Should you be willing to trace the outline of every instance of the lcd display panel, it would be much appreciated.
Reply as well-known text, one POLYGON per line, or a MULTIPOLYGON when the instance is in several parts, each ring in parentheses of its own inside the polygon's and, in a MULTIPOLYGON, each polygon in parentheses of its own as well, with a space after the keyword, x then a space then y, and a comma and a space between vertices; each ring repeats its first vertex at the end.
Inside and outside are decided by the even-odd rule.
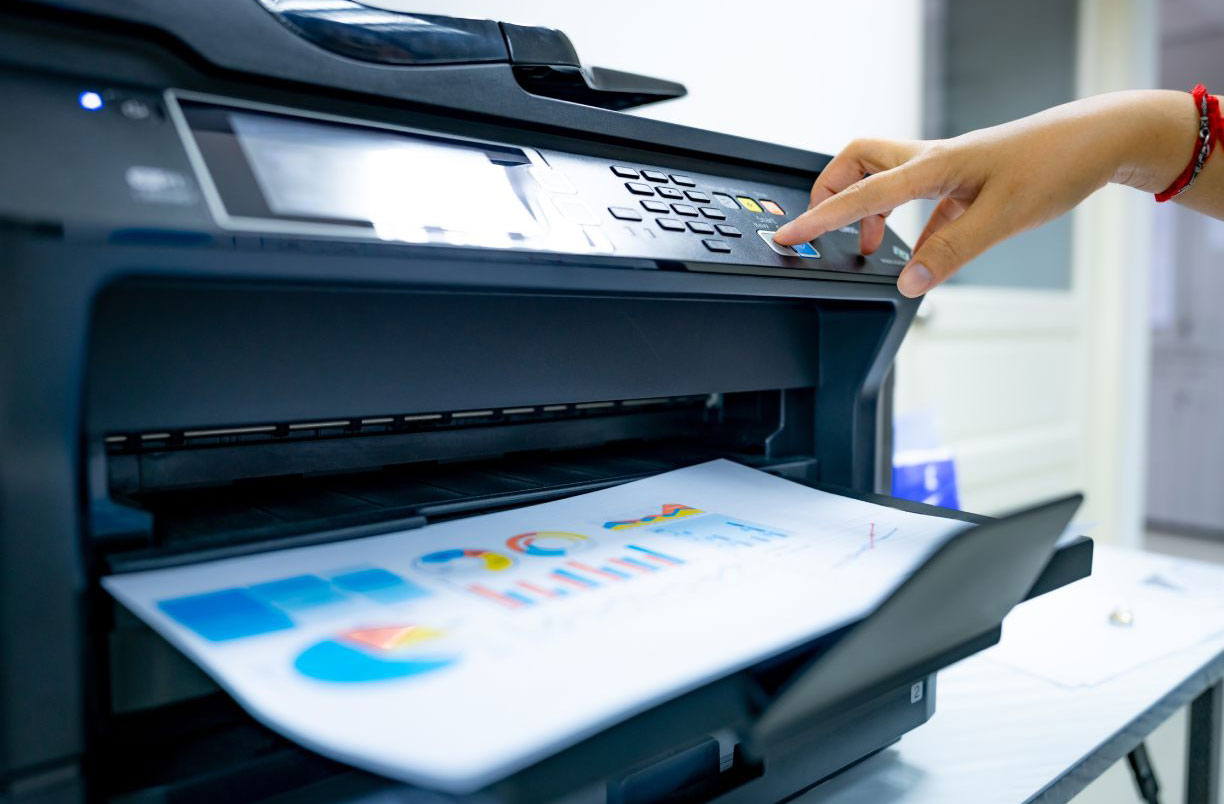
POLYGON ((541 226, 529 207, 526 197, 509 174, 516 168, 492 161, 487 153, 472 147, 411 137, 400 133, 319 124, 248 113, 230 113, 229 120, 270 210, 277 215, 368 221, 384 239, 421 239, 426 231, 467 232, 490 238, 539 235, 541 226))
POLYGON ((377 125, 262 106, 173 98, 171 106, 220 224, 228 228, 252 231, 276 231, 302 235, 352 236, 398 242, 578 252, 605 251, 607 240, 589 233, 562 213, 542 182, 538 171, 552 172, 525 148, 428 132, 377 125))

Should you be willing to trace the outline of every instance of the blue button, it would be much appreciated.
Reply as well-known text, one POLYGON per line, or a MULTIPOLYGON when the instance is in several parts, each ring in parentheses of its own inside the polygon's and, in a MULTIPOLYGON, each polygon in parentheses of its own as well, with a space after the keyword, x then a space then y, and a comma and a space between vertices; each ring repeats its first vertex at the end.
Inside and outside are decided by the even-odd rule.
POLYGON ((800 256, 807 258, 820 258, 821 256, 819 252, 808 242, 801 242, 790 247, 800 256))

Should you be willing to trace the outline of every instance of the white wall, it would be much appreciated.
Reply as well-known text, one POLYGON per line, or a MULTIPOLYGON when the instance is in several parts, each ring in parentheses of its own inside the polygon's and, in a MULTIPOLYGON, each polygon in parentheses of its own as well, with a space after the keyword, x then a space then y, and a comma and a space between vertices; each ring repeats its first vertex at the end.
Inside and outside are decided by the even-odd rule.
MULTIPOLYGON (((585 64, 651 75, 685 83, 689 96, 643 109, 645 116, 830 153, 859 136, 916 137, 920 133, 922 0, 786 1, 757 4, 716 0, 693 3, 622 0, 613 4, 566 0, 517 0, 513 4, 488 0, 362 0, 398 10, 492 19, 560 28, 569 35, 585 64)), ((919 232, 914 211, 901 211, 893 224, 906 239, 919 232)))

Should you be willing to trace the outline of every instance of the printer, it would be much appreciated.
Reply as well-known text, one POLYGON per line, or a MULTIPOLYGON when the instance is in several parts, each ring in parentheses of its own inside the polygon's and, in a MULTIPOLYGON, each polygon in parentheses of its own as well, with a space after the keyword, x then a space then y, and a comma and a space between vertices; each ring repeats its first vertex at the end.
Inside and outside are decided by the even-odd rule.
MULTIPOLYGON (((100 589, 101 577, 356 538, 575 495, 719 457, 866 500, 991 526, 984 518, 890 499, 890 366, 918 304, 894 288, 909 249, 890 231, 877 255, 859 256, 854 226, 791 249, 773 244, 770 233, 801 208, 827 156, 624 114, 622 110, 684 94, 680 84, 584 65, 558 30, 391 11, 346 0, 44 0, 5 4, 0 21, 0 451, 0 798, 14 801, 225 802, 757 802, 785 799, 892 743, 934 714, 937 670, 998 640, 1001 616, 1017 602, 1089 574, 1092 543, 1080 537, 1028 550, 1023 538, 1000 538, 984 584, 956 584, 964 562, 910 579, 910 596, 867 620, 651 708, 476 793, 459 798, 405 786, 314 754, 258 723, 180 653, 100 589), (946 619, 920 626, 921 607, 948 600, 946 619)), ((1016 533, 1055 526, 1047 508, 1005 523, 1016 533)))

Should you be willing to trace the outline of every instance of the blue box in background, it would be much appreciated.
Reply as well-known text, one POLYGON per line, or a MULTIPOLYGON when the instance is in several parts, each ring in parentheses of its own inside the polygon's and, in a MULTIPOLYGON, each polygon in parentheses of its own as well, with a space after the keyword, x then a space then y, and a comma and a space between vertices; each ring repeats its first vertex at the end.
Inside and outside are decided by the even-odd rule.
POLYGON ((895 454, 892 477, 892 496, 899 498, 952 509, 960 509, 957 488, 955 462, 950 451, 946 449, 929 450, 912 450, 895 454))
POLYGON ((891 496, 922 503, 959 510, 956 468, 952 452, 942 444, 934 414, 926 410, 897 417, 894 423, 894 448, 891 496))

